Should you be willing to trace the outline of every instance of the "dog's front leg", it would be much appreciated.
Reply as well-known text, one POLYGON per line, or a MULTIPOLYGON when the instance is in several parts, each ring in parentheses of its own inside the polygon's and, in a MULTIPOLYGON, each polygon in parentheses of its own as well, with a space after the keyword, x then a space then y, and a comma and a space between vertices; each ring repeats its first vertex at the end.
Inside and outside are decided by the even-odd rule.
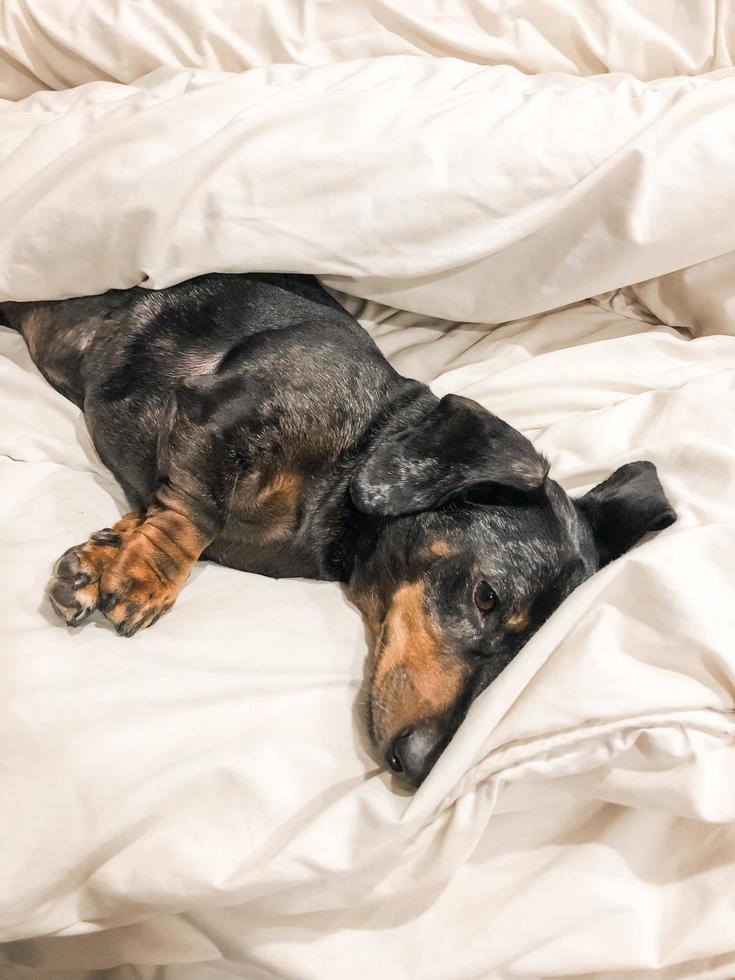
POLYGON ((191 510, 178 501, 159 494, 148 512, 129 514, 114 526, 95 533, 88 541, 65 552, 56 564, 48 595, 55 610, 70 625, 78 625, 99 608, 122 636, 131 636, 140 629, 151 625, 172 606, 198 558, 211 541, 211 537, 191 510))

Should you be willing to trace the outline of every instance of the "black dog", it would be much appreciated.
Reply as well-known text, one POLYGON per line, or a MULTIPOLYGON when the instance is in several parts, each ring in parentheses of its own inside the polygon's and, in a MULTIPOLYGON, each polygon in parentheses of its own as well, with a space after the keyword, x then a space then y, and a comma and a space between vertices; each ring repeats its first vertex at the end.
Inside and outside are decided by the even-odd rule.
POLYGON ((472 699, 489 684, 568 594, 593 572, 634 545, 646 532, 666 527, 676 519, 650 462, 629 463, 579 500, 572 500, 547 474, 549 465, 524 436, 469 399, 451 395, 438 400, 425 385, 396 374, 358 323, 311 278, 294 275, 207 275, 158 292, 137 288, 79 299, 1 305, 7 323, 21 330, 35 363, 53 386, 83 409, 98 454, 120 482, 136 511, 62 555, 49 588, 51 603, 68 624, 77 625, 99 608, 124 636, 151 625, 170 608, 199 557, 270 576, 297 576, 344 581, 377 640, 369 688, 368 728, 375 745, 393 769, 415 786, 421 782, 458 726, 472 699))

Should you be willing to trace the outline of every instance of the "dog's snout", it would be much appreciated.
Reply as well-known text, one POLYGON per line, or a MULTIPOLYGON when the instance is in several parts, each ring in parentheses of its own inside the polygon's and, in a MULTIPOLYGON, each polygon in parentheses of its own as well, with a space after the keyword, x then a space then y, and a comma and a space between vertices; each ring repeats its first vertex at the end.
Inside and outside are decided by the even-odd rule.
POLYGON ((415 728, 405 728, 395 737, 390 745, 386 756, 389 767, 405 781, 416 788, 421 783, 432 767, 443 747, 443 742, 432 729, 420 726, 415 728))

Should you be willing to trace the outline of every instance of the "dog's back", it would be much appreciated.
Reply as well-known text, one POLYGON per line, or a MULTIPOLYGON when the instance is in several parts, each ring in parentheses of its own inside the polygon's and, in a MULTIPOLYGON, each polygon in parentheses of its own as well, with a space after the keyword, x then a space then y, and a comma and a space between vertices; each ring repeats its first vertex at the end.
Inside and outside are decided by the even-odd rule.
MULTIPOLYGON (((357 322, 312 277, 293 274, 210 274, 157 291, 134 287, 93 296, 56 301, 0 304, 2 319, 21 332, 40 372, 60 392, 84 410, 96 449, 136 505, 147 497, 155 480, 156 458, 172 397, 178 391, 184 398, 188 387, 197 386, 197 396, 234 373, 241 379, 244 364, 251 374, 251 387, 264 378, 280 385, 279 398, 286 399, 289 388, 304 388, 302 376, 309 362, 319 359, 319 371, 310 379, 323 398, 330 385, 330 368, 336 372, 335 348, 343 361, 386 381, 395 375, 357 322), (291 340, 282 333, 290 329, 302 349, 298 358, 286 355, 291 340)), ((350 417, 360 426, 374 407, 365 385, 350 390, 350 417)), ((296 418, 309 410, 306 397, 293 407, 296 418)), ((235 395, 218 384, 220 402, 235 395)))
POLYGON ((313 277, 291 274, 212 274, 198 277, 159 291, 135 287, 124 290, 111 290, 98 295, 54 301, 0 303, 0 321, 22 333, 35 363, 50 383, 80 407, 113 366, 127 394, 139 387, 146 389, 168 387, 189 376, 205 374, 220 362, 222 354, 253 334, 280 330, 308 319, 339 319, 343 327, 355 322, 313 277))

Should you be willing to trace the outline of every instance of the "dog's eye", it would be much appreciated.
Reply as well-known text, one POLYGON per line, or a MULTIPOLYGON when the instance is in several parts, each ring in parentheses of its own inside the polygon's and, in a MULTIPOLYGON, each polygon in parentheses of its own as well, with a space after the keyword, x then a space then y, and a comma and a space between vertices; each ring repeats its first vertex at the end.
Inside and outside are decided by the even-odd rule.
POLYGON ((487 581, 481 580, 474 589, 473 600, 478 610, 484 614, 487 614, 493 610, 497 603, 497 596, 494 590, 487 581))

